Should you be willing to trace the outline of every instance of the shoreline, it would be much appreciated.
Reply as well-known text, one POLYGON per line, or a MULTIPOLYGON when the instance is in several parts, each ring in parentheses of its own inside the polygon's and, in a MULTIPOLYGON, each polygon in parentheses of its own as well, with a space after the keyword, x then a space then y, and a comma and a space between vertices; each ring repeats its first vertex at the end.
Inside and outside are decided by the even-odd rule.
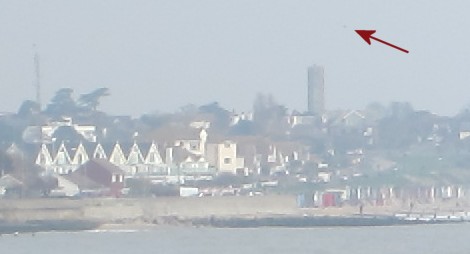
POLYGON ((358 214, 362 210, 355 206, 349 206, 318 208, 298 208, 295 196, 273 196, 254 197, 222 197, 178 198, 166 197, 162 198, 132 199, 82 199, 78 200, 56 199, 0 200, 0 234, 20 232, 100 230, 113 229, 149 229, 165 227, 199 227, 228 228, 285 227, 299 228, 303 227, 368 226, 377 226, 452 223, 470 221, 470 203, 461 202, 462 206, 456 207, 452 202, 424 204, 416 204, 411 211, 406 203, 380 206, 366 206, 362 209, 363 215, 358 214))
POLYGON ((32 221, 14 222, 4 221, 0 221, 0 234, 34 233, 41 232, 61 231, 66 232, 66 231, 75 232, 94 229, 100 226, 103 223, 89 220, 30 220, 32 221))
POLYGON ((287 215, 280 215, 276 216, 261 216, 217 217, 213 216, 198 218, 183 218, 175 216, 160 218, 156 221, 148 222, 138 221, 116 222, 103 222, 80 220, 73 221, 69 220, 55 220, 16 222, 0 222, 0 235, 5 234, 20 234, 46 232, 57 232, 106 231, 127 232, 153 230, 165 228, 267 228, 313 228, 336 227, 366 227, 389 226, 427 225, 446 224, 459 224, 468 223, 469 219, 448 219, 430 220, 404 219, 394 216, 385 215, 329 216, 309 216, 287 215))

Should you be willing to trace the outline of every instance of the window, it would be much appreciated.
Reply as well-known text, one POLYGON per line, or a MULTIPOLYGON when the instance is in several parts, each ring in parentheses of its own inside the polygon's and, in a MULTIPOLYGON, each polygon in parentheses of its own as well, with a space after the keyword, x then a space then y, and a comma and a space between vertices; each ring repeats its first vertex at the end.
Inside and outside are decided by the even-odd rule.
POLYGON ((230 148, 231 144, 227 142, 225 142, 224 145, 225 148, 230 148))
POLYGON ((128 162, 130 164, 137 164, 139 162, 138 158, 138 154, 134 152, 133 152, 129 155, 128 162))
POLYGON ((40 155, 39 164, 41 165, 45 165, 46 163, 46 157, 42 152, 40 155))
POLYGON ((57 156, 57 164, 66 164, 66 157, 64 153, 65 152, 59 152, 57 156))
POLYGON ((232 161, 231 158, 224 158, 224 164, 231 164, 232 161))
POLYGON ((77 165, 82 165, 83 164, 85 159, 83 154, 79 154, 77 163, 79 164, 77 165))

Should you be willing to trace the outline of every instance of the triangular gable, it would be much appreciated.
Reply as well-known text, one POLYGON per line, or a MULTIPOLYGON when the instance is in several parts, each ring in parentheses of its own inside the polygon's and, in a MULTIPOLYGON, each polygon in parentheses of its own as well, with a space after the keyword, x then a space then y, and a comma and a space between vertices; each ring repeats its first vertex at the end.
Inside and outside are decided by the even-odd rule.
POLYGON ((352 116, 355 116, 362 119, 365 119, 365 116, 361 113, 355 110, 351 110, 353 111, 350 111, 343 116, 343 119, 346 119, 352 116))
POLYGON ((144 162, 144 160, 138 145, 135 142, 132 147, 130 149, 127 161, 127 164, 135 165, 136 164, 143 164, 144 162))
POLYGON ((190 158, 192 157, 188 157, 183 161, 187 163, 193 162, 194 161, 190 158))
POLYGON ((38 165, 43 165, 41 166, 47 165, 51 165, 53 162, 53 160, 48 148, 47 147, 45 144, 42 144, 40 149, 37 155, 35 163, 38 165))
POLYGON ((6 151, 7 154, 16 155, 22 154, 22 152, 19 148, 15 143, 12 143, 8 148, 6 151))
POLYGON ((269 148, 269 153, 267 155, 267 162, 271 163, 275 163, 277 159, 277 148, 274 146, 270 145, 269 148))
POLYGON ((286 156, 284 156, 282 152, 278 151, 278 154, 277 159, 279 164, 283 165, 287 162, 285 160, 286 156))
POLYGON ((59 165, 70 165, 71 161, 69 153, 68 153, 64 143, 61 143, 61 144, 55 156, 54 160, 54 164, 59 165))
POLYGON ((202 163, 202 162, 206 162, 205 158, 201 156, 200 156, 197 161, 197 162, 202 163))
POLYGON ((107 156, 101 144, 98 143, 95 149, 93 154, 93 158, 98 159, 107 159, 107 156))
POLYGON ((0 177, 0 187, 7 188, 13 188, 18 187, 22 185, 23 185, 23 183, 14 177, 8 174, 4 175, 5 176, 0 177))
POLYGON ((352 111, 344 112, 343 115, 335 119, 332 123, 334 125, 344 125, 351 126, 364 122, 366 118, 365 119, 365 115, 360 112, 355 110, 350 110, 352 111))
POLYGON ((109 159, 110 162, 116 165, 122 165, 126 163, 127 161, 119 143, 116 143, 110 156, 109 159))
POLYGON ((148 164, 154 164, 156 165, 163 164, 163 161, 158 149, 157 145, 153 142, 152 142, 147 155, 145 159, 145 163, 148 164))
POLYGON ((72 162, 75 165, 81 165, 85 163, 85 162, 89 160, 88 154, 85 148, 81 142, 76 149, 75 155, 74 156, 72 162))

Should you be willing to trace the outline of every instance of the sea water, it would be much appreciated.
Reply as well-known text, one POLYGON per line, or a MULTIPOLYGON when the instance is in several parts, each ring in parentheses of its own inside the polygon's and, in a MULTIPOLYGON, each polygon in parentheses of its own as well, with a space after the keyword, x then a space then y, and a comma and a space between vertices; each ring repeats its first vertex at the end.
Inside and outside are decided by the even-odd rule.
POLYGON ((470 241, 468 237, 470 230, 470 224, 452 224, 448 225, 425 225, 374 227, 344 227, 322 228, 260 228, 244 229, 173 227, 160 228, 149 230, 101 230, 77 232, 49 232, 32 234, 4 235, 0 237, 0 253, 29 254, 36 253, 59 254, 73 254, 96 253, 104 254, 157 253, 174 254, 179 253, 232 254, 261 253, 279 254, 292 253, 304 253, 327 254, 331 253, 360 254, 374 254, 418 253, 435 254, 470 253, 470 241))

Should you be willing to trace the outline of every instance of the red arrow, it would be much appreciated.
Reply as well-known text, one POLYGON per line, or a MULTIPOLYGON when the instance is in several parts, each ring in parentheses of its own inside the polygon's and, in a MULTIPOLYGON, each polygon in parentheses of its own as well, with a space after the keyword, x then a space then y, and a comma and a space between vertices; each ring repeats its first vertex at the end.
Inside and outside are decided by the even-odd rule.
POLYGON ((371 43, 371 39, 373 39, 377 41, 387 45, 394 48, 402 51, 406 53, 409 53, 409 51, 399 47, 387 42, 380 39, 372 36, 376 31, 377 30, 354 30, 370 45, 371 43))

